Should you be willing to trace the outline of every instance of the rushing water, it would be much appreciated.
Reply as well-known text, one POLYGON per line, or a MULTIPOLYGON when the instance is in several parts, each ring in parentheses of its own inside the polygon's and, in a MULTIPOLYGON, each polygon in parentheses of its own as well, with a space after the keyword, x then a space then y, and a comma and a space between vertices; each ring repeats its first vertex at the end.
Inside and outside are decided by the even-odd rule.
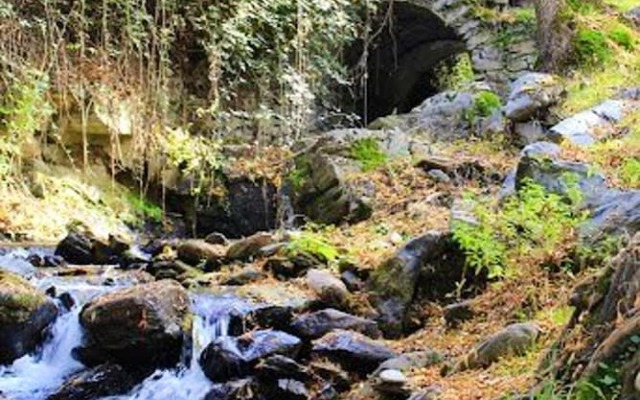
MULTIPOLYGON (((48 339, 36 354, 29 355, 15 361, 12 365, 0 368, 0 392, 12 400, 43 400, 61 386, 67 376, 86 368, 72 357, 72 349, 82 344, 83 332, 79 322, 79 314, 84 304, 99 295, 127 285, 103 286, 98 281, 91 281, 81 278, 68 278, 44 277, 39 279, 32 278, 32 283, 43 289, 54 285, 59 293, 67 292, 73 297, 76 304, 71 310, 59 316, 53 325, 48 339)), ((213 385, 205 376, 198 363, 200 352, 214 339, 227 336, 229 324, 229 313, 238 299, 200 295, 193 295, 192 300, 192 310, 194 314, 192 352, 189 365, 167 370, 158 370, 126 395, 108 397, 103 400, 202 400, 213 385)), ((11 270, 19 270, 23 275, 32 271, 14 254, 11 259, 15 264, 7 262, 9 256, 4 255, 2 267, 14 265, 11 270)))

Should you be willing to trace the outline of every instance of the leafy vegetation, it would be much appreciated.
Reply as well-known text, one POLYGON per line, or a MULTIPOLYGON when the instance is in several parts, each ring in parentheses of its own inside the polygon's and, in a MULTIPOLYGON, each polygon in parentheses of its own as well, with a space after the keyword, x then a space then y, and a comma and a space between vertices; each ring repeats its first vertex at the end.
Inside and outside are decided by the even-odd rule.
POLYGON ((513 268, 524 257, 537 257, 556 260, 563 257, 563 246, 574 238, 577 225, 584 220, 584 214, 578 210, 582 200, 578 189, 571 192, 567 199, 557 194, 548 192, 541 186, 528 180, 515 196, 509 198, 501 208, 497 209, 486 202, 476 201, 473 210, 474 221, 455 221, 453 228, 454 236, 465 252, 468 265, 478 273, 486 269, 490 278, 498 278, 508 276, 514 272, 513 268))
POLYGON ((385 164, 388 159, 387 155, 381 150, 378 141, 374 138, 364 138, 366 139, 361 139, 354 142, 350 149, 350 156, 359 163, 363 171, 367 172, 375 169, 385 164))
POLYGON ((493 92, 484 90, 474 94, 473 105, 470 109, 465 111, 465 118, 469 123, 474 124, 480 119, 488 117, 502 106, 502 102, 499 96, 493 92))
POLYGON ((286 250, 291 256, 300 253, 305 253, 313 255, 326 262, 331 263, 337 260, 339 253, 338 249, 328 242, 322 235, 308 231, 304 231, 293 235, 287 245, 286 250))

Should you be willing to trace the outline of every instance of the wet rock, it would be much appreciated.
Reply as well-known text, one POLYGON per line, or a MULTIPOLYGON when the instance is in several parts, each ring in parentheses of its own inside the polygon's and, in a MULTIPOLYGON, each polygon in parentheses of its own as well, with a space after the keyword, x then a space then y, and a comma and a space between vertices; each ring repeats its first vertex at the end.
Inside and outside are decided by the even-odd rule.
POLYGON ((335 329, 351 330, 362 333, 375 339, 381 336, 376 322, 355 316, 333 309, 326 309, 324 310, 300 316, 294 319, 291 325, 292 331, 298 336, 307 339, 316 339, 335 329))
POLYGON ((466 301, 460 302, 448 305, 443 310, 444 314, 444 318, 446 323, 448 327, 453 328, 457 327, 460 323, 468 320, 472 319, 475 314, 472 307, 473 303, 470 299, 466 301))
POLYGON ((251 332, 239 337, 220 338, 208 345, 202 353, 199 361, 207 377, 215 382, 223 382, 232 378, 242 377, 250 375, 261 359, 277 354, 289 357, 295 357, 301 346, 301 340, 283 332, 268 330, 251 332))
POLYGON ((122 395, 130 391, 138 382, 137 378, 142 378, 136 376, 122 367, 114 364, 106 364, 77 373, 66 379, 65 383, 53 394, 46 398, 49 400, 96 400, 110 396, 122 395))
POLYGON ((524 75, 517 79, 512 85, 511 93, 508 98, 507 103, 503 109, 505 116, 512 121, 517 122, 525 122, 535 118, 543 117, 550 107, 558 102, 563 91, 561 83, 555 76, 548 74, 531 72, 524 75))
POLYGON ((536 341, 541 331, 540 327, 534 323, 520 323, 510 325, 479 343, 472 351, 456 364, 453 371, 458 372, 470 369, 487 367, 501 358, 512 355, 520 355, 525 353, 536 341))
POLYGON ((320 299, 328 304, 335 305, 339 305, 343 304, 350 294, 344 283, 327 270, 312 269, 307 272, 306 279, 308 285, 320 298, 320 299))
POLYGON ((69 263, 77 265, 89 265, 94 264, 98 265, 107 264, 118 264, 118 259, 130 246, 128 240, 117 236, 112 235, 105 241, 99 238, 88 230, 83 230, 79 227, 71 230, 68 234, 57 246, 54 254, 61 257, 69 263))
POLYGON ((48 268, 57 268, 66 266, 67 264, 63 257, 54 255, 49 255, 41 256, 37 254, 31 254, 26 260, 35 267, 48 268))
MULTIPOLYGON (((465 270, 464 265, 464 256, 448 233, 432 231, 412 240, 375 270, 368 282, 368 286, 373 295, 376 308, 380 315, 378 322, 384 334, 389 337, 399 337, 408 327, 405 319, 409 307, 416 298, 437 299, 455 289, 454 282, 459 281, 465 270)), ((483 277, 469 277, 468 283, 476 282, 483 277)))
POLYGON ((190 265, 195 266, 207 264, 205 265, 210 268, 220 265, 225 259, 227 248, 221 245, 210 244, 203 240, 192 239, 182 242, 177 249, 178 259, 190 265))
POLYGON ((80 315, 80 322, 86 331, 87 343, 85 347, 75 350, 81 361, 88 365, 110 361, 126 366, 146 368, 171 367, 179 361, 183 345, 190 332, 189 299, 187 293, 177 282, 165 280, 136 286, 99 297, 86 305, 80 315))
POLYGON ((305 382, 309 381, 311 378, 310 372, 308 368, 287 357, 279 355, 273 355, 261 361, 255 368, 256 375, 260 380, 267 381, 272 381, 280 379, 290 379, 305 382))
POLYGON ((238 241, 232 244, 229 248, 226 255, 229 260, 249 260, 256 256, 262 248, 273 243, 274 240, 272 234, 265 232, 260 232, 249 237, 238 241))
POLYGON ((338 363, 348 370, 362 374, 367 374, 373 371, 383 362, 396 356, 394 352, 384 345, 356 332, 341 330, 334 330, 334 331, 312 342, 312 355, 319 357, 326 357, 333 361, 338 363))
POLYGON ((21 277, 0 269, 0 364, 9 364, 13 361, 35 350, 44 338, 44 330, 56 319, 58 309, 53 302, 21 277))
POLYGON ((374 373, 376 375, 387 369, 397 370, 404 372, 408 372, 413 369, 419 369, 428 367, 442 362, 444 356, 434 351, 428 350, 405 353, 393 358, 387 360, 380 364, 374 373))

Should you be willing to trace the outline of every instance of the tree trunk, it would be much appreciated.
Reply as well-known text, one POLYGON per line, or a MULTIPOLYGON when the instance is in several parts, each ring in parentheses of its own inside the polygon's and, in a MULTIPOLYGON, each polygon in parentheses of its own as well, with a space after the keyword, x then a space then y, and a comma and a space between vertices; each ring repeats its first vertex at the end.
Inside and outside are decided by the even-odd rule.
POLYGON ((538 43, 541 54, 541 62, 543 70, 550 72, 556 72, 566 66, 570 60, 572 49, 573 32, 570 26, 571 22, 569 10, 565 0, 535 0, 535 4, 538 34, 538 43))

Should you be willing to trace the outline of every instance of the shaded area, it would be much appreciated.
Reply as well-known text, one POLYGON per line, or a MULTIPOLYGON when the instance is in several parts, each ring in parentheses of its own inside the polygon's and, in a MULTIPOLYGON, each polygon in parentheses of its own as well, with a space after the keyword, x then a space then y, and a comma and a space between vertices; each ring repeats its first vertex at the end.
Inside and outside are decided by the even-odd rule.
MULTIPOLYGON (((435 84, 438 71, 435 67, 445 60, 453 60, 454 56, 465 50, 465 45, 452 28, 446 26, 445 22, 424 5, 418 5, 405 1, 396 1, 392 3, 391 18, 385 20, 385 15, 389 11, 388 6, 381 7, 382 13, 372 31, 381 31, 369 48, 367 91, 361 90, 356 103, 357 111, 367 123, 378 117, 390 114, 394 112, 405 113, 439 91, 435 84)), ((362 43, 359 49, 353 49, 352 54, 358 57, 362 54, 362 43)), ((355 59, 351 65, 357 65, 359 60, 355 59)))

